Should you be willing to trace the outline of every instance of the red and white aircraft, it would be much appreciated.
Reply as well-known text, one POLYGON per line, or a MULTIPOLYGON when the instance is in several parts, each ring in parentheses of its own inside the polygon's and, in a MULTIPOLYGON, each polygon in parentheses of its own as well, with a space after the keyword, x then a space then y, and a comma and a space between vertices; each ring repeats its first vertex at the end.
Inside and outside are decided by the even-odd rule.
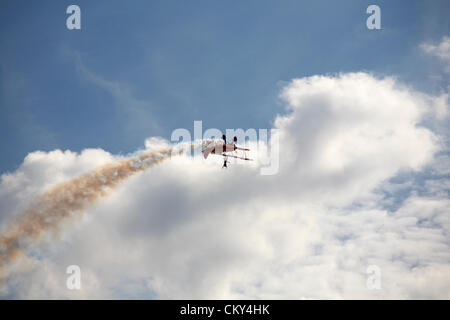
POLYGON ((233 142, 226 143, 226 135, 222 135, 223 142, 211 142, 202 152, 205 159, 211 154, 216 155, 223 156, 224 162, 222 168, 227 168, 228 157, 244 160, 248 160, 252 161, 253 160, 246 157, 246 151, 250 151, 250 149, 238 147, 236 144, 237 142, 237 137, 234 137, 233 142), (243 156, 238 155, 238 151, 243 151, 243 156))

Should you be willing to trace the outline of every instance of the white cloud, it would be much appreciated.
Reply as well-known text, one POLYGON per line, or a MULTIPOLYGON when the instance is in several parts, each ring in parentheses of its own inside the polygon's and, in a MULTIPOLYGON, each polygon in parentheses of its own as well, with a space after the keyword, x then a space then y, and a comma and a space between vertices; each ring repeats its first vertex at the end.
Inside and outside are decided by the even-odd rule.
MULTIPOLYGON (((317 76, 293 80, 280 94, 287 105, 287 114, 277 117, 274 126, 280 130, 280 172, 272 176, 261 176, 257 166, 235 165, 224 171, 212 161, 181 156, 130 179, 114 194, 91 209, 81 222, 68 229, 59 242, 33 249, 33 261, 11 276, 3 292, 5 296, 50 298, 55 297, 244 298, 450 298, 450 286, 448 197, 444 192, 449 179, 440 179, 441 183, 427 181, 431 191, 424 195, 412 192, 394 212, 385 206, 389 201, 381 191, 385 188, 394 199, 404 188, 394 188, 389 180, 399 174, 415 175, 436 165, 440 174, 443 166, 437 166, 434 156, 442 146, 436 133, 420 125, 436 108, 436 99, 404 87, 391 78, 378 79, 367 73, 353 73, 334 76, 317 76), (65 289, 65 268, 72 264, 80 265, 82 272, 82 292, 75 292, 65 289), (366 268, 370 265, 379 265, 382 275, 382 290, 367 290, 366 268)), ((72 177, 112 159, 110 154, 101 150, 89 150, 79 154, 58 151, 31 153, 16 172, 1 177, 0 194, 2 221, 11 213, 17 214, 30 196, 58 181, 72 177)), ((147 148, 153 143, 164 143, 160 138, 146 142, 147 148)), ((416 187, 413 180, 407 187, 416 187)))
POLYGON ((450 72, 450 37, 446 36, 444 36, 441 41, 440 43, 436 44, 425 43, 421 45, 421 48, 427 53, 431 55, 435 56, 443 62, 445 63, 445 68, 446 72, 450 72))

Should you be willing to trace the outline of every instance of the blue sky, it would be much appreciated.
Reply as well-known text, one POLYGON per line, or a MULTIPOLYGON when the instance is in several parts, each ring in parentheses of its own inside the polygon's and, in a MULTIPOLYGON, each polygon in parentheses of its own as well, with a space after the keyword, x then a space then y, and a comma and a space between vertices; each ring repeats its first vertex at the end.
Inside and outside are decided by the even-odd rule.
POLYGON ((450 97, 450 35, 448 21, 449 1, 439 1, 92 1, 2 1, 0 7, 0 249, 1 298, 63 298, 316 299, 441 299, 450 298, 450 197, 450 97), (274 128, 279 132, 263 143, 248 142, 252 161, 234 161, 227 170, 220 170, 222 157, 197 158, 184 154, 165 158, 153 153, 164 147, 176 128, 193 129, 194 120, 203 120, 203 129, 274 128), (66 8, 73 3, 81 6, 81 30, 66 29, 66 8), (145 149, 149 159, 165 160, 150 168, 117 156, 145 149), (67 267, 76 264, 82 271, 82 290, 72 291, 67 285, 67 267), (381 30, 368 30, 366 8, 373 3, 381 8, 381 30), (379 267, 383 286, 374 291, 367 283, 370 266, 379 267), (13 260, 22 251, 30 260, 13 260), (270 149, 270 163, 264 161, 266 151, 270 149))
POLYGON ((436 93, 449 85, 446 79, 422 80, 441 67, 424 57, 418 46, 425 41, 438 41, 449 32, 448 15, 450 4, 446 1, 285 1, 278 1, 103 1, 3 1, 0 5, 0 147, 0 173, 15 170, 29 152, 37 150, 69 149, 75 151, 97 146, 113 153, 128 153, 143 145, 145 138, 156 135, 168 138, 174 129, 182 127, 192 130, 194 120, 202 120, 204 128, 270 128, 275 115, 284 111, 278 97, 282 86, 293 78, 313 75, 364 70, 380 75, 393 74, 419 90, 436 93), (365 27, 368 4, 379 4, 382 14, 382 30, 372 32, 365 27), (74 3, 81 7, 82 29, 70 31, 65 26, 67 6, 74 3))

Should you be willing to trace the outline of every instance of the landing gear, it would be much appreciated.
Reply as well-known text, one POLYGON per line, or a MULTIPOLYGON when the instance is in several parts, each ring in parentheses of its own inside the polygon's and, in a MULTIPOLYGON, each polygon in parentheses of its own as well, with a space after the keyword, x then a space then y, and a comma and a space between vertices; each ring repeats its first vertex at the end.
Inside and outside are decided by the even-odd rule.
POLYGON ((227 164, 228 160, 227 162, 227 157, 224 157, 224 162, 222 168, 227 168, 227 164))

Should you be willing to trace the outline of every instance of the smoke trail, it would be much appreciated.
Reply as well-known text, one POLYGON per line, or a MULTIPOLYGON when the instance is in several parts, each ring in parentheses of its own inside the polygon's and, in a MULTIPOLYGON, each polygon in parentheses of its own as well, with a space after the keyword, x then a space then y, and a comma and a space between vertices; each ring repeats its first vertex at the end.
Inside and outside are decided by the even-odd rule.
MULTIPOLYGON (((126 179, 135 174, 168 159, 173 155, 181 155, 187 146, 183 149, 178 149, 171 147, 160 148, 145 152, 131 158, 120 159, 97 168, 74 179, 57 184, 49 190, 36 198, 25 212, 10 222, 4 233, 0 235, 0 286, 2 281, 6 277, 8 264, 17 261, 20 256, 26 257, 24 250, 28 248, 34 243, 45 235, 56 236, 60 225, 64 222, 81 216, 84 210, 101 198, 106 196, 126 179)), ((191 144, 191 152, 195 146, 191 144)))

